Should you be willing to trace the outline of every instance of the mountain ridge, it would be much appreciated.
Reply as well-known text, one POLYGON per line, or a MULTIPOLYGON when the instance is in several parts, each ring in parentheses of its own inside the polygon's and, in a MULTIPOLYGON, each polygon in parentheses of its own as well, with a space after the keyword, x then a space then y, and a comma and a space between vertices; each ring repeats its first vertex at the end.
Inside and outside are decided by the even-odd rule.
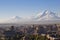
POLYGON ((42 23, 43 25, 43 22, 48 23, 58 23, 60 21, 60 17, 57 16, 56 13, 52 12, 48 10, 45 10, 45 11, 41 13, 41 16, 39 13, 39 15, 35 17, 36 16, 29 18, 23 18, 18 16, 14 16, 5 21, 5 23, 22 23, 26 24, 33 23, 34 24, 35 23, 39 24, 37 23, 42 23))
POLYGON ((50 12, 52 11, 45 10, 42 14, 42 15, 37 16, 37 19, 44 20, 50 20, 55 19, 53 20, 60 19, 60 17, 57 16, 56 13, 50 12))

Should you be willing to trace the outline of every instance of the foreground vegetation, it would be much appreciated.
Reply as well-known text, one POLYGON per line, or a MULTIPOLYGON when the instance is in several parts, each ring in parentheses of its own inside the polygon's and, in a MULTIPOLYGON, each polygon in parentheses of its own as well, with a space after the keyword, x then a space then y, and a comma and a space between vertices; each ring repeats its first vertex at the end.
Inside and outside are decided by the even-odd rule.
POLYGON ((16 34, 15 36, 9 37, 4 37, 4 39, 1 39, 1 36, 0 39, 1 40, 47 40, 49 39, 45 36, 37 35, 22 35, 16 34))

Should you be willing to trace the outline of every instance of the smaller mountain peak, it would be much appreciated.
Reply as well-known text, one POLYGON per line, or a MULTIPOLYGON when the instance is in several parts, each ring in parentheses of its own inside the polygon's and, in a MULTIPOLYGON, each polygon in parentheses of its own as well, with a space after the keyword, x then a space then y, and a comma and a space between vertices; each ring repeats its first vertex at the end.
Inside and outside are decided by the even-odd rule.
POLYGON ((14 19, 20 19, 22 17, 16 16, 14 16, 10 18, 14 19))

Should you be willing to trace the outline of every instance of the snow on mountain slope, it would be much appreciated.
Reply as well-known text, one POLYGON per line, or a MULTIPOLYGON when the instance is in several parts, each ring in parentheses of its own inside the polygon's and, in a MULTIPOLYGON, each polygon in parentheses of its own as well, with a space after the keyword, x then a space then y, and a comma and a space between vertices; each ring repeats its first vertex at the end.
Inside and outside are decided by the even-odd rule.
POLYGON ((59 20, 60 18, 60 17, 57 16, 56 13, 50 12, 52 11, 45 10, 40 16, 40 14, 35 18, 38 20, 59 20))
POLYGON ((7 23, 15 23, 21 20, 22 18, 18 16, 14 16, 12 17, 11 17, 7 19, 6 20, 7 23))
POLYGON ((20 19, 22 18, 18 16, 15 16, 11 17, 11 19, 20 19))
POLYGON ((7 20, 6 19, 7 23, 24 23, 30 21, 32 19, 29 17, 24 17, 14 16, 12 17, 7 20))
POLYGON ((0 23, 20 23, 23 24, 21 23, 27 24, 34 23, 35 25, 35 23, 39 24, 39 23, 43 24, 44 23, 60 23, 60 17, 57 16, 56 13, 46 10, 45 11, 41 13, 36 15, 37 16, 31 17, 24 17, 14 16, 5 20, 1 21, 0 23))

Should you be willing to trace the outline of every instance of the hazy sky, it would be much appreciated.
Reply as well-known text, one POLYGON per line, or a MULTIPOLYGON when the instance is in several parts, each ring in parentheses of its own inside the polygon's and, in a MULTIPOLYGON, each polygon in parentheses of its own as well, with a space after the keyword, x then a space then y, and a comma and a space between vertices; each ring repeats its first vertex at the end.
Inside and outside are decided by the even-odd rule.
POLYGON ((19 16, 23 17, 28 16, 35 15, 41 11, 48 9, 49 10, 53 11, 57 13, 60 13, 60 0, 0 0, 0 19, 4 18, 8 18, 14 16, 19 16))

